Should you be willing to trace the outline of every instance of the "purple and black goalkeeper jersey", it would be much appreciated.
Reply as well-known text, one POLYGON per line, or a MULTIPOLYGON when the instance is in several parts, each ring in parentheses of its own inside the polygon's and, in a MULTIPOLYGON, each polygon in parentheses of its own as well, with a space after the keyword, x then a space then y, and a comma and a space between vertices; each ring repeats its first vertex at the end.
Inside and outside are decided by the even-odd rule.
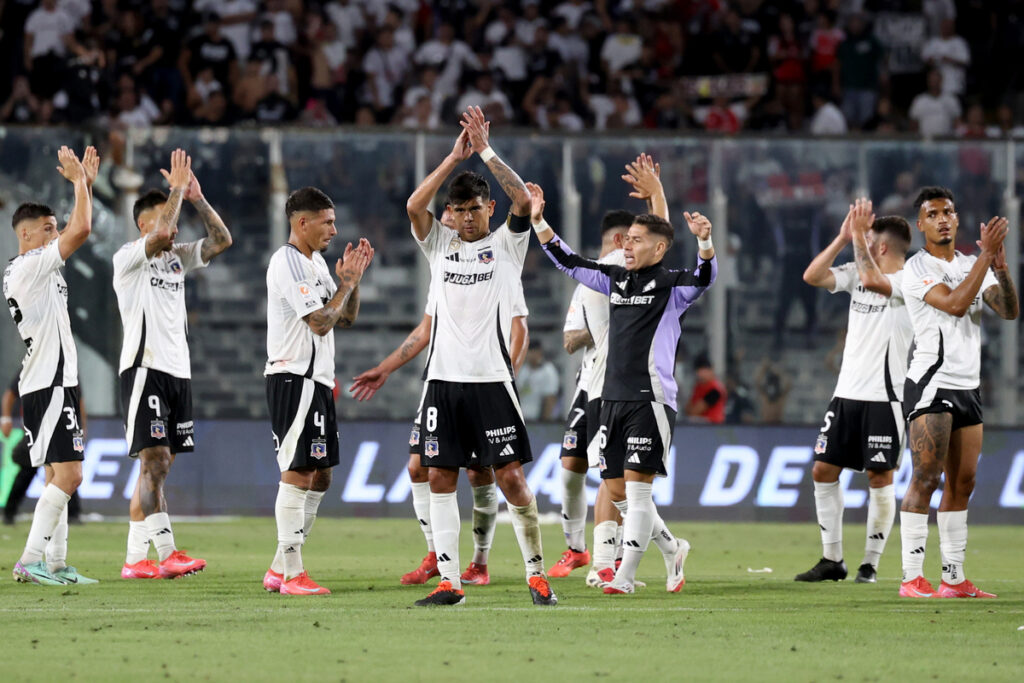
POLYGON ((600 263, 578 256, 556 236, 542 248, 559 269, 589 288, 608 295, 610 307, 608 351, 603 400, 658 402, 676 410, 677 385, 674 376, 675 359, 684 313, 716 279, 718 261, 699 259, 695 270, 670 270, 659 264, 633 271, 614 265, 600 263))

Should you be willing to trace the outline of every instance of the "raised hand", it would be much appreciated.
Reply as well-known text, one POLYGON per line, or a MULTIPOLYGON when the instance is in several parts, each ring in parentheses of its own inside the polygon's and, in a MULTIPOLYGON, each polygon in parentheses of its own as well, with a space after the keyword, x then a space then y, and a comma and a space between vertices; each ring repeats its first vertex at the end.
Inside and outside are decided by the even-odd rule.
POLYGON ((650 156, 642 153, 633 163, 626 164, 626 174, 620 177, 632 186, 634 190, 628 196, 635 198, 645 200, 649 199, 654 195, 663 191, 660 179, 660 164, 655 164, 650 156))
POLYGON ((480 107, 470 107, 464 113, 460 124, 468 136, 474 152, 480 153, 489 146, 489 123, 486 119, 480 107))
POLYGON ((188 185, 185 190, 184 197, 185 200, 196 201, 203 199, 203 195, 201 187, 194 173, 190 173, 190 177, 188 185))
POLYGON ((369 400, 384 384, 388 380, 389 374, 378 368, 374 368, 361 373, 353 378, 353 382, 349 389, 355 399, 359 401, 369 400))
MULTIPOLYGON (((979 247, 984 251, 992 255, 994 259, 999 258, 999 254, 1003 249, 1003 243, 1008 232, 1008 220, 1003 217, 994 217, 986 224, 982 224, 980 229, 981 233, 981 238, 978 242, 979 247)), ((1005 254, 1003 254, 1003 262, 1005 268, 1005 254)))
POLYGON ((372 260, 375 251, 365 238, 360 238, 358 246, 354 248, 351 243, 347 244, 342 257, 336 264, 336 274, 342 281, 347 283, 354 280, 357 284, 372 260))
POLYGON ((712 225, 709 219, 699 212, 684 212, 684 217, 687 223, 689 229, 698 239, 705 240, 709 238, 711 234, 712 225))
POLYGON ((527 181, 526 186, 530 194, 531 208, 531 222, 538 225, 543 219, 543 213, 545 206, 545 202, 543 189, 539 185, 527 181))
POLYGON ((454 145, 450 156, 460 162, 466 160, 472 156, 473 150, 467 131, 463 130, 457 138, 454 145))
POLYGON ((184 191, 188 186, 192 177, 191 168, 191 157, 183 150, 179 148, 172 152, 171 159, 171 168, 170 172, 164 169, 159 170, 168 183, 171 190, 180 190, 184 191))
POLYGON ((73 150, 66 146, 62 146, 58 152, 58 159, 61 165, 57 167, 57 171, 66 179, 73 183, 87 178, 86 171, 81 162, 73 150))
POLYGON ((847 231, 855 231, 862 235, 866 235, 871 228, 875 220, 872 202, 866 198, 858 198, 847 217, 847 221, 844 221, 844 225, 848 224, 847 231))
POLYGON ((98 174, 100 162, 100 158, 96 149, 94 146, 88 146, 83 156, 82 163, 85 173, 87 185, 91 188, 98 174))

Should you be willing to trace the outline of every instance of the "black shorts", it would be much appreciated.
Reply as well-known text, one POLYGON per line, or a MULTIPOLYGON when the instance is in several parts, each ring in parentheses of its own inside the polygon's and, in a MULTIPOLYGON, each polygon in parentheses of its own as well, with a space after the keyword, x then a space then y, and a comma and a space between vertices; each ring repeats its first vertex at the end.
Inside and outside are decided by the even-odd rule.
POLYGON ((898 468, 904 448, 905 424, 899 402, 880 402, 863 401, 833 397, 824 418, 824 424, 816 440, 814 448, 814 460, 858 471, 888 471, 898 468))
POLYGON ((466 383, 431 380, 427 385, 420 417, 422 448, 421 464, 425 467, 460 468, 466 467, 485 468, 515 462, 525 463, 532 461, 532 453, 514 384, 510 382, 466 383))
POLYGON ((587 393, 577 386, 573 400, 568 413, 560 454, 561 458, 567 457, 582 458, 586 457, 586 448, 590 440, 590 431, 587 424, 595 424, 589 422, 586 408, 588 403, 587 393))
POLYGON ((137 457, 141 450, 152 447, 167 446, 172 453, 193 452, 195 444, 190 380, 176 377, 157 370, 146 368, 130 368, 120 375, 120 399, 130 457, 137 457))
POLYGON ((22 395, 24 437, 29 447, 30 461, 32 468, 54 463, 80 461, 84 459, 84 433, 80 426, 80 393, 78 387, 61 387, 57 386, 32 392, 22 395))
POLYGON ((626 469, 663 476, 668 475, 665 464, 669 452, 676 416, 676 412, 661 403, 636 401, 601 401, 600 428, 597 437, 600 447, 599 466, 602 479, 615 479, 622 478, 626 469))
POLYGON ((273 436, 280 471, 308 469, 322 469, 336 466, 340 463, 338 430, 332 388, 299 375, 289 374, 274 374, 266 377, 266 390, 273 436))
POLYGON ((982 409, 980 397, 980 392, 978 388, 968 390, 936 388, 925 383, 920 385, 907 378, 904 390, 904 411, 908 423, 921 415, 931 413, 952 413, 952 431, 983 423, 982 409))
POLYGON ((421 416, 423 403, 428 385, 424 383, 419 406, 410 431, 409 444, 410 449, 409 454, 423 458, 423 451, 421 435, 421 416))

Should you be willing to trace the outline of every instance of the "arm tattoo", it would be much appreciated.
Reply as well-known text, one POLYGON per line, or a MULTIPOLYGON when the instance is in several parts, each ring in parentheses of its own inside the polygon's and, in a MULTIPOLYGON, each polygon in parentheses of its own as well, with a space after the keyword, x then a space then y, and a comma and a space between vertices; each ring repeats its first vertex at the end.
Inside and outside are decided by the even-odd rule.
MULTIPOLYGON (((306 318, 312 330, 319 335, 324 335, 330 332, 341 320, 347 311, 350 298, 356 297, 356 313, 358 309, 358 289, 359 277, 351 274, 346 274, 342 276, 340 285, 332 298, 320 309, 310 314, 306 318)), ((346 327, 351 325, 354 320, 354 315, 348 321, 346 327)))
POLYGON ((206 262, 226 250, 232 244, 232 238, 226 226, 221 218, 208 202, 203 198, 194 203, 207 231, 207 236, 203 243, 201 250, 202 261, 206 262))
POLYGON ((353 325, 358 315, 360 304, 359 287, 357 282, 343 308, 341 316, 338 321, 339 326, 347 328, 353 325))
POLYGON ((855 239, 853 241, 855 259, 858 269, 863 273, 868 273, 872 275, 877 274, 877 266, 865 247, 859 240, 855 239))
POLYGON ((593 339, 588 329, 582 329, 580 330, 574 330, 563 332, 564 349, 571 355, 581 348, 585 346, 593 346, 593 339))
POLYGON ((398 358, 403 364, 419 353, 416 347, 420 340, 420 335, 414 330, 400 347, 398 351, 398 358))
POLYGON ((161 223, 165 226, 172 226, 177 224, 178 219, 181 209, 184 192, 184 188, 176 188, 171 191, 169 195, 163 212, 160 217, 161 223))
POLYGON ((497 156, 485 163, 489 169, 497 180, 508 197, 512 200, 513 204, 529 205, 529 193, 524 183, 517 173, 502 161, 501 158, 497 156))
POLYGON ((984 292, 983 297, 984 302, 1003 319, 1012 320, 1017 318, 1019 314, 1019 303, 1014 284, 1007 269, 993 271, 999 283, 998 287, 990 287, 984 292))

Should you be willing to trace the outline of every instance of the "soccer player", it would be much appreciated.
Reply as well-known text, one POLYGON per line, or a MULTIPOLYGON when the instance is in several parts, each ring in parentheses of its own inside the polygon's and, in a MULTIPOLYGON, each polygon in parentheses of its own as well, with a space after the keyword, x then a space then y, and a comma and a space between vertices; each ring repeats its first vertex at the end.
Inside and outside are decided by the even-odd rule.
POLYGON ((133 218, 141 237, 121 247, 113 256, 113 281, 124 331, 120 365, 120 392, 129 455, 140 460, 140 472, 129 506, 130 517, 126 556, 121 575, 124 579, 175 578, 204 570, 206 562, 177 550, 163 487, 177 454, 192 452, 195 448, 185 298, 185 275, 202 267, 231 246, 232 238, 222 219, 204 198, 200 184, 191 169, 191 159, 184 150, 176 149, 171 156, 170 171, 161 170, 169 185, 169 195, 153 188, 137 199, 133 207, 133 218), (208 236, 194 242, 176 243, 178 219, 184 199, 190 201, 203 220, 208 236), (147 558, 150 540, 157 550, 159 565, 147 558))
MULTIPOLYGON (((490 469, 467 468, 466 472, 472 488, 474 501, 473 520, 474 555, 470 564, 461 576, 461 582, 477 585, 488 585, 490 581, 487 563, 496 523, 498 504, 493 473, 490 469)), ((400 577, 401 585, 419 585, 438 575, 436 555, 430 521, 430 494, 427 468, 422 463, 421 415, 417 413, 410 431, 408 472, 410 476, 414 511, 427 545, 427 553, 417 568, 400 577)), ((427 347, 432 323, 429 312, 434 306, 432 295, 428 295, 427 312, 422 321, 393 352, 376 366, 356 376, 350 389, 357 401, 369 400, 386 381, 390 374, 411 360, 427 347)), ((521 287, 514 307, 510 339, 510 352, 514 370, 517 374, 523 363, 528 342, 527 310, 521 287)), ((445 210, 440 222, 448 228, 451 224, 450 211, 445 210)))
POLYGON ((813 477, 817 518, 822 540, 823 557, 812 569, 796 575, 795 580, 812 582, 845 580, 847 573, 842 548, 843 495, 839 478, 843 468, 868 472, 869 494, 865 554, 855 580, 859 583, 874 583, 878 564, 894 521, 896 505, 892 479, 903 452, 905 428, 901 404, 907 357, 914 334, 901 289, 904 263, 912 238, 907 220, 893 215, 875 219, 869 200, 858 199, 847 215, 836 238, 810 264, 804 274, 805 282, 833 293, 848 292, 851 296, 845 346, 838 381, 814 449, 813 477), (831 266, 837 256, 852 240, 856 261, 836 267, 831 266))
POLYGON ((533 460, 518 400, 509 353, 511 318, 529 240, 529 194, 523 182, 489 147, 489 124, 478 107, 463 113, 462 130, 450 154, 415 190, 406 203, 414 237, 431 264, 434 303, 431 346, 426 365, 427 385, 421 407, 423 449, 431 491, 430 518, 441 581, 433 592, 415 604, 422 606, 464 604, 465 598, 458 569, 459 510, 455 494, 460 467, 493 467, 497 484, 505 495, 526 568, 527 581, 534 604, 553 605, 558 601, 545 576, 536 500, 527 485, 521 464, 533 460), (480 175, 465 171, 454 178, 449 186, 448 205, 453 214, 455 230, 446 228, 431 215, 428 206, 446 178, 476 151, 513 202, 507 224, 491 232, 488 220, 495 210, 488 183, 480 175))
POLYGON ((903 289, 916 337, 906 380, 903 409, 908 419, 913 475, 900 509, 903 573, 900 597, 997 597, 977 588, 963 575, 967 538, 967 506, 972 493, 983 437, 983 422, 979 390, 982 301, 1005 320, 1015 320, 1020 312, 1018 298, 1005 258, 1004 242, 1008 229, 1008 220, 996 217, 980 227, 979 254, 967 256, 954 249, 959 220, 951 191, 941 187, 923 187, 914 203, 918 211, 917 227, 925 236, 925 247, 906 262, 903 289), (928 532, 928 505, 944 471, 946 480, 937 514, 943 579, 937 592, 923 576, 923 564, 928 532))
POLYGON ((351 327, 359 311, 359 283, 375 252, 368 241, 362 238, 354 249, 349 242, 334 268, 340 282, 336 285, 322 254, 336 233, 334 203, 319 189, 308 187, 294 191, 287 199, 285 209, 290 226, 289 242, 272 254, 267 273, 268 294, 266 388, 276 453, 281 476, 275 506, 278 540, 277 552, 262 582, 266 590, 288 595, 323 595, 331 592, 313 581, 304 569, 300 550, 310 532, 321 501, 331 482, 331 468, 339 464, 339 447, 335 405, 333 399, 335 360, 334 327, 351 327))
POLYGON ((19 384, 23 407, 23 424, 33 467, 45 466, 45 488, 37 502, 26 545, 12 572, 18 582, 48 585, 97 583, 66 563, 68 530, 67 503, 82 481, 84 438, 80 419, 76 348, 67 307, 68 289, 60 270, 68 258, 85 243, 91 231, 92 209, 91 187, 100 163, 95 149, 88 146, 81 162, 72 150, 63 145, 58 152, 60 174, 74 186, 74 204, 65 230, 58 232, 54 210, 40 203, 24 203, 15 210, 11 222, 19 243, 19 253, 4 269, 3 294, 26 349, 19 384))
POLYGON ((684 214, 691 232, 698 238, 698 262, 695 270, 668 270, 661 263, 674 238, 671 223, 659 216, 644 213, 635 218, 624 243, 625 267, 600 263, 577 256, 553 231, 543 218, 544 198, 540 187, 529 183, 532 200, 531 220, 546 253, 558 268, 586 286, 610 297, 607 367, 602 396, 599 433, 601 475, 613 501, 625 501, 622 564, 604 588, 606 594, 633 593, 637 567, 654 533, 675 547, 670 562, 666 562, 668 592, 678 592, 685 582, 683 567, 690 543, 672 536, 657 513, 652 496, 653 478, 666 475, 665 460, 670 448, 676 412, 677 386, 674 377, 674 364, 683 314, 716 279, 717 263, 711 239, 711 222, 699 213, 684 214))

